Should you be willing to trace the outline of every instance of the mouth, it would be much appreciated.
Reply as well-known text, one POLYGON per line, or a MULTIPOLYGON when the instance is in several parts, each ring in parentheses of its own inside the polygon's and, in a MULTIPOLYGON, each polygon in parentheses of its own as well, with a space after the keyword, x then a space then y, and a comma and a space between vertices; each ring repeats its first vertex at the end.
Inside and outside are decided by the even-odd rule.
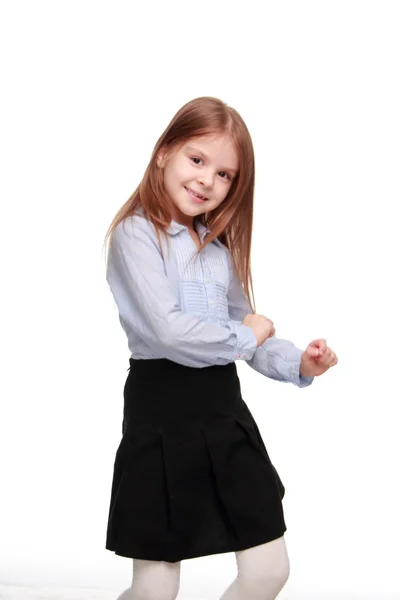
POLYGON ((204 202, 208 200, 208 198, 184 186, 189 195, 196 201, 199 202, 204 202))

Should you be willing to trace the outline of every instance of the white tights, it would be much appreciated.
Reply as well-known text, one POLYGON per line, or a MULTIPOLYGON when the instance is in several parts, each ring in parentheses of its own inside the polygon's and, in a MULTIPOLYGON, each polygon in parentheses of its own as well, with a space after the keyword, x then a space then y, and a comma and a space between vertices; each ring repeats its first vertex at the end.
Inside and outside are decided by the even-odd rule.
MULTIPOLYGON (((235 553, 238 572, 237 577, 222 596, 220 600, 274 600, 288 579, 290 570, 289 561, 284 536, 276 540, 235 553)), ((119 596, 117 600, 176 600, 179 590, 181 562, 173 563, 161 561, 150 561, 134 559, 133 564, 134 573, 132 585, 119 596)))

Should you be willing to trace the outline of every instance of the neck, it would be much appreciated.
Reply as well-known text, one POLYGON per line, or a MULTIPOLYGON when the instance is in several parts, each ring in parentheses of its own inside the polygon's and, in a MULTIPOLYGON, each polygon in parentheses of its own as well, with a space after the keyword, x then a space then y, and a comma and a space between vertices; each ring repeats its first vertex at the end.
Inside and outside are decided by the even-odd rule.
POLYGON ((187 218, 180 217, 182 218, 172 215, 172 218, 175 222, 185 226, 190 230, 195 230, 195 225, 197 218, 198 217, 185 217, 187 218))

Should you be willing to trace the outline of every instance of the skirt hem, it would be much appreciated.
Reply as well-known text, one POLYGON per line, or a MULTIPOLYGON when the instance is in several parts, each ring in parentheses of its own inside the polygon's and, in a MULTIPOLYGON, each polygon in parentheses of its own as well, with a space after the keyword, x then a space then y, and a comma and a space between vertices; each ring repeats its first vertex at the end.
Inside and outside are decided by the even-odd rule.
POLYGON ((208 556, 229 553, 242 551, 266 543, 273 541, 283 536, 287 530, 287 526, 278 532, 246 542, 239 542, 228 547, 214 548, 204 549, 203 551, 196 553, 188 553, 177 556, 161 554, 157 554, 139 551, 137 552, 129 552, 106 545, 106 549, 115 553, 115 555, 131 559, 155 561, 161 561, 174 563, 183 560, 188 560, 208 556))

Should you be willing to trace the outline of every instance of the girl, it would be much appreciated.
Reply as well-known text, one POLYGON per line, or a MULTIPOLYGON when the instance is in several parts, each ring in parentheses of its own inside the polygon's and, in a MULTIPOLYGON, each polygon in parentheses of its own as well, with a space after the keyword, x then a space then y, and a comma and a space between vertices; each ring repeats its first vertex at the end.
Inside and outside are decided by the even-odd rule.
POLYGON ((259 430, 242 396, 235 361, 242 360, 267 377, 305 387, 338 361, 324 340, 314 340, 304 352, 288 341, 276 338, 273 321, 254 312, 249 290, 253 294, 250 264, 253 209, 254 171, 253 146, 247 127, 237 112, 216 98, 204 97, 193 100, 180 109, 157 142, 141 184, 116 215, 108 231, 107 280, 115 300, 131 354, 129 372, 124 389, 122 439, 116 452, 105 548, 133 560, 133 583, 118 600, 174 600, 178 592, 181 560, 218 553, 236 552, 238 576, 221 598, 225 600, 273 600, 289 577, 289 564, 284 538, 286 528, 282 505, 285 488, 270 459, 259 430))

